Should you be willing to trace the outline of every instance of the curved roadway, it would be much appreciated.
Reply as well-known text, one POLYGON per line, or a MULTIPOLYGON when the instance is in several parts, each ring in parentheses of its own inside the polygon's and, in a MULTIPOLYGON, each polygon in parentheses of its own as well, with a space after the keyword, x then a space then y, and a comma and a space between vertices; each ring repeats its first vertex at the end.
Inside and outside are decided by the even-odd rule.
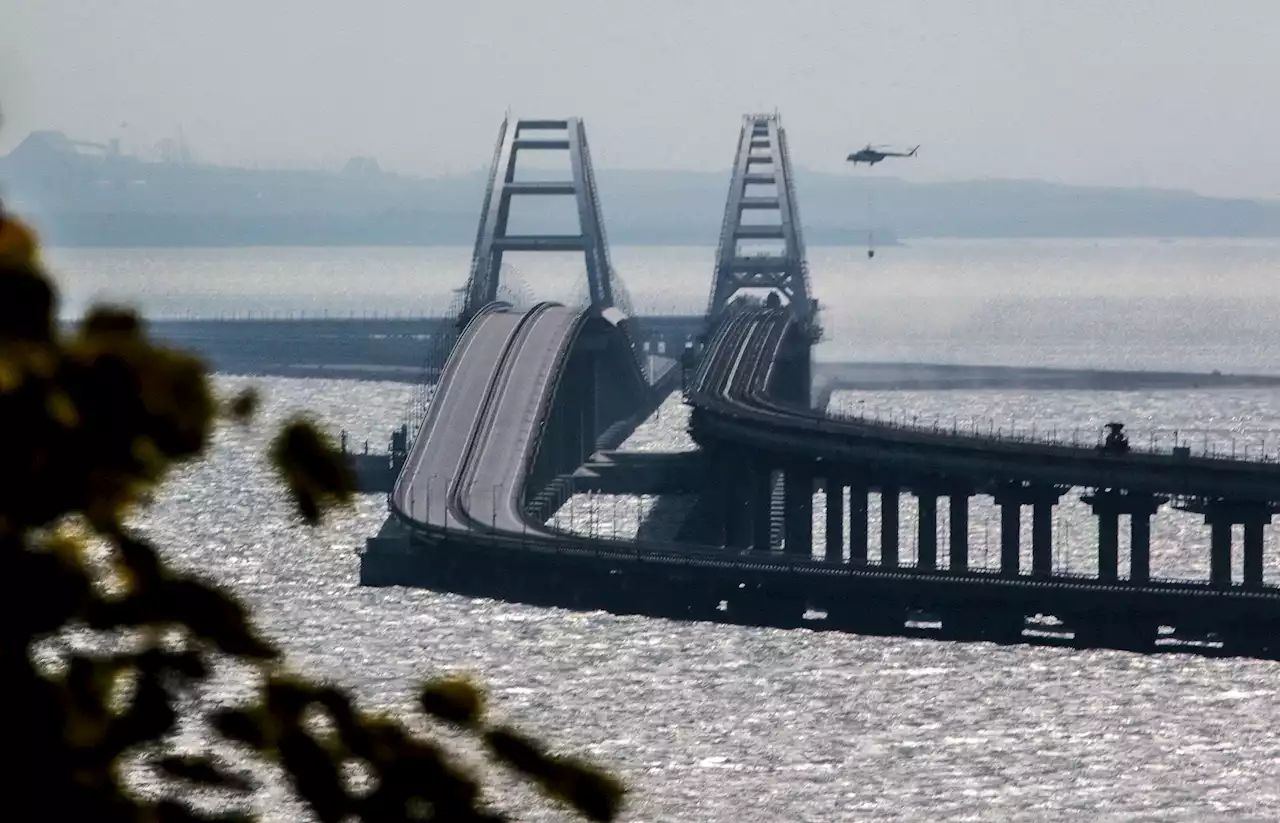
POLYGON ((467 528, 467 524, 458 517, 449 505, 455 482, 462 476, 466 453, 479 423, 485 396, 502 365, 505 352, 513 342, 523 316, 504 304, 491 304, 480 311, 467 326, 449 357, 421 428, 392 493, 393 504, 416 522, 433 527, 455 530, 467 528))
POLYGON ((848 462, 886 465, 917 476, 944 475, 994 482, 1028 481, 1093 488, 1123 488, 1136 491, 1280 503, 1280 464, 1252 461, 1134 452, 1125 455, 1103 454, 1095 449, 949 433, 831 417, 823 412, 784 406, 768 398, 767 390, 792 318, 785 310, 747 311, 728 317, 711 340, 689 393, 690 404, 703 413, 696 421, 724 439, 796 453, 845 458, 848 462))
POLYGON ((551 405, 560 373, 586 315, 580 311, 550 302, 521 313, 504 304, 494 303, 481 310, 466 327, 447 362, 426 417, 392 493, 392 506, 414 526, 450 532, 488 531, 555 534, 536 524, 526 523, 521 510, 526 474, 538 444, 538 436, 551 405))
MULTIPOLYGON (((551 530, 540 523, 526 521, 521 510, 523 486, 562 371, 586 315, 556 304, 542 304, 523 314, 496 303, 481 311, 466 328, 447 364, 429 412, 391 497, 393 515, 418 533, 465 532, 461 540, 480 548, 491 547, 620 562, 729 569, 745 574, 784 574, 818 578, 848 577, 955 591, 974 586, 1005 591, 1008 596, 1031 596, 1036 591, 1087 592, 1100 604, 1131 604, 1138 599, 1223 598, 1242 603, 1273 604, 1280 600, 1277 590, 1216 590, 1204 583, 1153 580, 1141 586, 1068 576, 1043 581, 1026 577, 1007 579, 976 572, 935 574, 831 564, 811 558, 731 554, 719 547, 590 538, 551 530)), ((690 401, 702 411, 711 407, 740 423, 754 423, 745 430, 756 448, 761 444, 762 421, 801 437, 803 447, 821 448, 826 455, 862 423, 824 420, 822 415, 778 407, 761 398, 790 322, 783 317, 732 317, 715 336, 691 388, 690 401), (834 432, 814 425, 814 421, 840 425, 834 432)), ((929 434, 883 428, 894 438, 917 437, 934 446, 929 434)))
POLYGON ((521 510, 526 473, 532 460, 541 423, 551 404, 560 366, 567 357, 583 316, 582 312, 562 306, 547 306, 531 319, 519 345, 504 365, 481 428, 475 435, 475 451, 469 460, 463 482, 457 491, 458 505, 475 525, 500 531, 523 532, 529 529, 521 510))

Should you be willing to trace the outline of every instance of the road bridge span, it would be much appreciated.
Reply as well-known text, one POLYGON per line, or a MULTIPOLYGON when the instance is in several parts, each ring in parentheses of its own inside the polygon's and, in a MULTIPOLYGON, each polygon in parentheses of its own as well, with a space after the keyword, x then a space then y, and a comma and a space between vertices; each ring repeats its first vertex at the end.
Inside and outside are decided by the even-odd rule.
MULTIPOLYGON (((806 608, 822 609, 834 627, 902 633, 914 614, 930 616, 951 637, 1021 640, 1029 615, 1055 614, 1076 644, 1155 650, 1163 628, 1209 635, 1228 652, 1280 656, 1280 588, 1264 578, 1262 531, 1280 505, 1280 465, 1164 454, 1107 453, 1049 443, 1014 442, 832 417, 809 408, 813 343, 820 337, 818 302, 810 295, 784 133, 775 115, 745 118, 705 331, 689 354, 699 359, 685 384, 694 436, 704 448, 704 490, 695 514, 708 524, 699 543, 678 545, 591 539, 550 530, 532 502, 586 461, 600 432, 623 426, 650 403, 635 326, 615 297, 626 292, 610 265, 587 152, 575 152, 573 180, 534 191, 510 182, 522 124, 502 130, 467 294, 474 296, 420 432, 390 499, 392 518, 361 560, 364 583, 411 583, 553 603, 684 617, 798 626, 806 608), (518 193, 549 196, 553 189, 578 198, 584 226, 573 242, 587 257, 593 304, 584 311, 544 303, 522 312, 493 301, 502 249, 541 247, 537 237, 506 238, 502 204, 518 193), (1149 574, 1149 519, 1168 501, 1205 513, 1214 530, 1210 581, 1160 581, 1149 574), (1099 515, 1099 575, 1089 578, 1054 573, 1049 518, 1057 501, 1072 487, 1083 487, 1099 515), (967 510, 970 496, 990 493, 1002 507, 1001 567, 996 574, 968 569, 967 510), (761 233, 739 229, 743 208, 767 206, 781 214, 782 253, 750 261, 738 246, 761 233), (921 504, 919 563, 905 567, 897 558, 898 496, 907 489, 921 504), (867 563, 866 494, 873 485, 883 500, 881 561, 867 563), (935 510, 939 496, 949 496, 953 524, 948 565, 939 565, 935 510), (819 485, 827 492, 826 554, 812 555, 812 503, 819 485), (1130 577, 1118 578, 1115 530, 1120 513, 1132 516, 1130 577), (1034 509, 1032 568, 1020 569, 1019 528, 1021 507, 1034 509), (1234 582, 1229 541, 1233 523, 1245 525, 1243 582, 1234 582), (770 177, 777 201, 747 203, 743 185, 770 177), (781 542, 773 517, 781 493, 781 542)), ((537 129, 567 128, 565 147, 586 145, 579 121, 537 121, 537 129)))

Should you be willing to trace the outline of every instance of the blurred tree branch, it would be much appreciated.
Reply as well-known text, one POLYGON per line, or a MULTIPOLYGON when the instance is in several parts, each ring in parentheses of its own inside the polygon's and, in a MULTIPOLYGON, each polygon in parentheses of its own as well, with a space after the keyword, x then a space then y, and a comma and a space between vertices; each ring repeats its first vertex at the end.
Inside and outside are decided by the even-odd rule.
MULTIPOLYGON (((95 307, 70 334, 58 329, 56 288, 43 269, 34 233, 0 208, 0 414, 5 440, 0 456, 0 563, 10 591, 0 662, 9 710, 3 744, 11 752, 7 820, 106 821, 249 820, 255 777, 231 771, 214 754, 172 755, 164 742, 179 720, 179 701, 208 676, 213 653, 229 655, 258 669, 261 683, 255 703, 218 712, 211 720, 217 734, 282 767, 297 793, 320 821, 503 820, 482 798, 482 785, 434 742, 418 737, 397 721, 360 712, 346 693, 287 671, 278 649, 256 631, 244 606, 214 585, 167 569, 155 547, 127 527, 127 516, 153 493, 173 467, 202 456, 219 416, 241 422, 253 418, 257 396, 248 392, 219 405, 200 360, 151 342, 140 317, 123 308, 95 307), (66 649, 38 663, 32 651, 42 642, 84 629, 127 640, 92 653, 66 649), (138 756, 171 783, 166 799, 141 799, 128 790, 121 763, 138 756), (187 800, 196 787, 227 793, 217 812, 200 811, 187 800), (357 764, 371 776, 358 790, 343 776, 357 764), (90 546, 99 541, 110 549, 105 567, 90 546)), ((593 820, 613 820, 619 812, 624 790, 615 779, 576 760, 558 757, 518 732, 486 722, 482 693, 469 681, 452 679, 425 684, 418 703, 427 714, 475 736, 495 760, 530 778, 545 793, 593 820)), ((309 422, 296 418, 274 439, 270 457, 304 521, 318 523, 326 511, 353 499, 352 472, 331 442, 309 422)))

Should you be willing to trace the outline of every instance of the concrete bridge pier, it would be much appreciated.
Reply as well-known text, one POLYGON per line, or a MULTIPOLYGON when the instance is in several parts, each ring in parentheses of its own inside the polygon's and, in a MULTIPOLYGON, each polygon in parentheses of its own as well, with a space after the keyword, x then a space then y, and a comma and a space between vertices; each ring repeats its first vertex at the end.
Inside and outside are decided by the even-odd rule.
POLYGON ((1002 576, 1015 577, 1020 574, 1020 542, 1021 508, 1024 503, 1023 487, 1019 486, 1013 489, 999 491, 993 497, 1000 510, 1000 572, 1002 576))
POLYGON ((899 564, 899 501, 901 489, 896 480, 885 480, 880 485, 881 510, 880 549, 881 553, 880 566, 887 568, 897 568, 899 564))
POLYGON ((728 548, 743 550, 752 546, 754 516, 757 503, 754 497, 756 489, 755 470, 750 461, 738 455, 728 462, 730 471, 723 484, 728 495, 724 503, 724 545, 728 548))
POLYGON ((584 334, 580 342, 579 360, 571 365, 571 369, 577 378, 582 395, 581 402, 581 423, 585 438, 588 432, 593 433, 600 430, 598 422, 611 395, 608 391, 601 392, 601 385, 608 385, 608 377, 601 368, 603 359, 599 353, 599 342, 584 334))
POLYGON ((917 529, 918 554, 917 567, 922 570, 933 571, 937 569, 938 552, 937 515, 939 492, 935 487, 926 485, 913 490, 918 506, 917 529))
POLYGON ((812 557, 812 544, 813 518, 812 503, 815 481, 814 472, 808 464, 790 466, 786 470, 784 481, 784 550, 786 554, 797 557, 808 558, 812 557))
POLYGON ((724 547, 740 551, 755 548, 759 525, 758 520, 762 507, 765 514, 765 550, 767 550, 768 514, 768 497, 766 485, 771 475, 768 467, 743 454, 740 449, 715 454, 715 464, 720 471, 707 474, 704 496, 713 502, 707 517, 715 519, 719 528, 708 537, 711 543, 719 543, 722 537, 724 547))
POLYGON ((849 524, 849 563, 854 566, 866 566, 868 557, 868 510, 869 488, 865 479, 850 479, 849 486, 848 520, 849 524))
POLYGON ((825 539, 824 558, 827 562, 838 563, 843 562, 845 521, 844 510, 844 477, 839 471, 829 471, 824 481, 825 507, 825 539))
POLYGON ((705 481, 703 493, 699 496, 681 533, 682 537, 701 544, 730 546, 730 535, 734 510, 733 485, 728 479, 731 474, 732 461, 718 453, 713 459, 721 471, 710 475, 705 481))
POLYGON ((1000 574, 1006 577, 1016 577, 1020 575, 1020 543, 1021 509, 1023 505, 1031 505, 1033 510, 1032 539, 1032 575, 1039 577, 1052 576, 1052 522, 1053 508, 1070 487, 1050 486, 1021 483, 1011 483, 996 491, 993 496, 1001 511, 1000 574))
POLYGON ((593 450, 596 394, 592 370, 584 368, 580 362, 567 369, 563 378, 562 391, 558 393, 556 405, 548 422, 548 440, 553 452, 557 473, 572 472, 593 450))
POLYGON ((1272 521, 1272 513, 1268 511, 1257 516, 1244 523, 1244 555, 1243 582, 1246 587, 1259 588, 1264 585, 1264 528, 1272 521))
POLYGON ((580 401, 573 392, 576 388, 572 380, 572 375, 565 375, 565 390, 547 421, 534 470, 529 478, 530 488, 543 488, 558 476, 573 472, 583 459, 582 414, 579 408, 580 401))
POLYGON ((748 496, 750 492, 749 476, 751 463, 742 457, 741 452, 735 448, 715 447, 704 450, 704 463, 706 468, 696 500, 678 534, 678 539, 704 545, 745 548, 749 541, 750 513, 748 496))
POLYGON ((1130 581, 1136 584, 1144 584, 1150 580, 1150 519, 1169 498, 1142 492, 1130 492, 1113 489, 1104 489, 1082 496, 1082 500, 1090 505, 1098 519, 1098 579, 1106 583, 1118 581, 1118 527, 1119 515, 1130 515, 1130 581))
POLYGON ((969 539, 969 501, 973 490, 966 488, 952 488, 949 493, 949 525, 950 529, 949 552, 949 566, 951 571, 956 572, 968 571, 969 539))
POLYGON ((1270 523, 1276 510, 1275 506, 1269 503, 1217 499, 1203 502, 1190 508, 1202 511, 1211 530, 1210 559, 1210 584, 1224 589, 1232 585, 1232 526, 1242 525, 1244 532, 1242 583, 1246 588, 1261 588, 1264 584, 1264 527, 1270 523))
POLYGON ((751 549, 757 552, 768 552, 772 550, 773 517, 772 506, 772 497, 775 478, 774 471, 770 465, 761 462, 755 466, 750 478, 752 490, 751 498, 752 510, 751 549))
POLYGON ((1210 563, 1210 581, 1212 585, 1226 588, 1232 584, 1231 554, 1232 540, 1232 523, 1230 519, 1223 517, 1214 517, 1210 515, 1206 519, 1211 528, 1210 563))
POLYGON ((1143 495, 1130 510, 1130 581, 1139 584, 1144 584, 1150 581, 1151 531, 1151 518, 1168 499, 1152 495, 1143 495))
POLYGON ((769 393, 779 401, 791 406, 807 409, 811 408, 812 374, 812 347, 810 341, 797 339, 785 342, 781 349, 769 393))

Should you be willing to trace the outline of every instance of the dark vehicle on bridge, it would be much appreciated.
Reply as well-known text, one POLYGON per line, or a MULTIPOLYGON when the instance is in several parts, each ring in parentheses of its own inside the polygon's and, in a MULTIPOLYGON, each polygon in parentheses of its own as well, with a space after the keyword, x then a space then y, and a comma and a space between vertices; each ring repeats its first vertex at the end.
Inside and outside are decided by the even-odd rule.
POLYGON ((1130 452, 1130 445, 1127 437, 1123 432, 1124 423, 1112 422, 1105 425, 1109 431, 1103 443, 1098 447, 1100 451, 1113 454, 1126 454, 1130 452))

